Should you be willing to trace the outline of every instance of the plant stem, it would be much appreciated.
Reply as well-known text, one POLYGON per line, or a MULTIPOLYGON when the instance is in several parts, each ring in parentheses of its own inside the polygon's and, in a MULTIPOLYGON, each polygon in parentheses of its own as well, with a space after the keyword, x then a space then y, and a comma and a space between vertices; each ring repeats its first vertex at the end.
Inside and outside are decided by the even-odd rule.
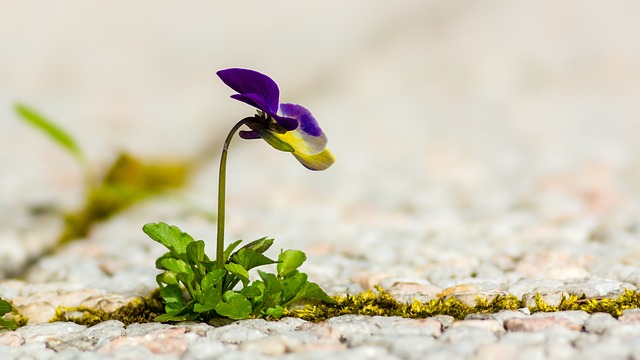
POLYGON ((224 268, 225 259, 224 258, 224 238, 225 216, 225 202, 226 180, 226 165, 228 149, 231 141, 237 130, 248 122, 254 118, 249 116, 248 118, 243 119, 236 124, 234 126, 228 134, 223 146, 219 170, 218 195, 217 227, 217 241, 216 256, 217 268, 220 269, 224 268))

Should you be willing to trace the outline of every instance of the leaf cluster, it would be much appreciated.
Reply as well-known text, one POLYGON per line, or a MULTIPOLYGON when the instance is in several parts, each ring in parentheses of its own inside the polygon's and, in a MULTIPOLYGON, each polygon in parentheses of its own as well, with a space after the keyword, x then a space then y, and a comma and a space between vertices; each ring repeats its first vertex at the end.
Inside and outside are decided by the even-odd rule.
POLYGON ((143 226, 143 231, 155 241, 166 247, 169 251, 156 260, 156 267, 164 271, 157 276, 160 294, 165 303, 165 314, 159 315, 155 320, 160 322, 193 320, 210 322, 218 318, 241 319, 260 317, 280 318, 288 306, 301 301, 333 301, 318 285, 307 280, 307 275, 297 270, 306 259, 305 253, 298 250, 281 251, 276 262, 263 254, 273 243, 273 239, 263 238, 249 243, 234 252, 241 243, 241 239, 229 245, 224 252, 224 265, 222 269, 204 253, 205 242, 201 240, 195 240, 177 227, 161 223, 150 223, 143 226), (276 264, 277 275, 258 270, 259 279, 251 281, 248 270, 268 264, 276 264))
POLYGON ((4 327, 5 328, 12 330, 18 329, 18 325, 16 321, 12 319, 8 319, 3 317, 5 314, 12 312, 13 309, 12 305, 8 302, 2 299, 0 299, 0 328, 4 327))

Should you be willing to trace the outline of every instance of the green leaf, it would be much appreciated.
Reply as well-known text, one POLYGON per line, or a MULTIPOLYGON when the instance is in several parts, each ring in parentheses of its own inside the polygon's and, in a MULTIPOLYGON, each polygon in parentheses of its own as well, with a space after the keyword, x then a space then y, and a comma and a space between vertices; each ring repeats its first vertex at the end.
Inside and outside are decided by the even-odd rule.
POLYGON ((0 299, 0 317, 12 311, 12 307, 10 303, 2 299, 0 299))
POLYGON ((226 271, 222 269, 218 269, 208 273, 202 280, 201 285, 202 290, 206 290, 215 286, 219 284, 226 274, 226 271))
POLYGON ((240 265, 247 270, 260 266, 265 265, 277 263, 273 260, 256 251, 246 248, 242 248, 236 253, 231 257, 230 261, 240 265))
POLYGON ((267 309, 263 312, 267 315, 277 319, 282 317, 283 316, 284 308, 278 305, 267 309))
POLYGON ((183 292, 179 285, 175 284, 170 284, 159 289, 161 296, 166 304, 180 304, 182 307, 185 303, 183 292))
POLYGON ((242 319, 246 319, 251 313, 252 309, 251 302, 243 295, 234 291, 230 290, 223 295, 224 301, 220 302, 215 308, 215 310, 219 315, 227 317, 235 320, 242 319))
POLYGON ((221 287, 210 287, 201 294, 200 298, 200 302, 194 305, 194 311, 200 313, 207 312, 215 309, 222 299, 221 287))
POLYGON ((157 259, 156 258, 155 264, 156 268, 162 270, 167 270, 161 264, 164 259, 171 258, 175 258, 174 254, 170 252, 168 252, 164 254, 157 259))
POLYGON ((299 296, 299 292, 303 289, 307 280, 307 274, 295 271, 296 273, 289 276, 281 281, 282 286, 283 290, 282 294, 283 300, 286 303, 293 301, 299 296))
POLYGON ((263 253, 267 251, 272 245, 274 241, 274 239, 263 237, 263 238, 253 241, 243 246, 241 249, 249 249, 257 252, 262 254, 263 253))
POLYGON ((23 104, 15 104, 15 110, 22 120, 35 127, 41 131, 58 144, 69 152, 84 164, 84 157, 80 149, 72 137, 66 132, 51 121, 27 106, 23 104))
POLYGON ((278 277, 282 278, 286 277, 295 270, 303 264, 306 259, 306 255, 302 251, 298 250, 287 250, 279 254, 277 267, 278 277))
POLYGON ((281 282, 276 275, 269 273, 258 271, 258 273, 265 285, 265 292, 273 298, 276 303, 278 303, 282 293, 283 289, 281 282))
POLYGON ((178 284, 177 278, 176 277, 176 273, 175 273, 171 271, 165 271, 156 276, 156 280, 159 286, 163 286, 162 284, 170 285, 177 284, 178 284))
POLYGON ((237 240, 229 245, 224 251, 223 256, 225 262, 229 259, 230 255, 233 251, 242 241, 243 240, 237 240))
POLYGON ((270 145, 274 148, 280 151, 289 152, 294 152, 294 148, 290 145, 274 135, 271 131, 265 130, 257 130, 259 136, 263 139, 270 145))
POLYGON ((264 287, 262 282, 258 281, 257 281, 248 286, 245 287, 239 292, 248 298, 250 299, 252 298, 256 298, 260 297, 263 293, 264 287))
POLYGON ((150 238, 168 248, 172 252, 177 255, 185 254, 187 246, 195 240, 188 234, 181 231, 178 227, 169 225, 160 221, 159 223, 148 223, 143 226, 143 230, 150 238))
POLYGON ((318 300, 332 304, 335 303, 335 300, 328 296, 316 283, 310 282, 306 282, 306 283, 302 290, 298 294, 298 295, 294 301, 307 300, 311 300, 313 299, 318 300))
POLYGON ((199 240, 188 244, 186 248, 187 258, 194 264, 198 264, 205 260, 205 255, 204 250, 205 244, 203 240, 199 240))
POLYGON ((242 282, 245 287, 249 282, 250 281, 248 272, 245 268, 238 264, 232 263, 230 263, 225 265, 225 269, 230 273, 238 277, 242 282))
POLYGON ((0 327, 3 327, 11 330, 15 330, 18 328, 18 324, 13 320, 9 319, 0 318, 0 327))
POLYGON ((191 273, 191 270, 185 262, 181 260, 173 258, 164 258, 161 260, 161 264, 162 268, 177 273, 175 274, 186 273, 191 273))

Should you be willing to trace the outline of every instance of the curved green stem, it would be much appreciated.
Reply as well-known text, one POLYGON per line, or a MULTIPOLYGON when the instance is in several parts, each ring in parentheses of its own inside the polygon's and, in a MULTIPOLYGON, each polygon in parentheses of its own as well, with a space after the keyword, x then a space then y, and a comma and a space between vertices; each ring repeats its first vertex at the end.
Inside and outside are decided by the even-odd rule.
POLYGON ((240 127, 244 125, 249 121, 253 119, 253 117, 248 117, 238 122, 231 130, 227 136, 223 146, 219 170, 218 195, 217 227, 217 241, 216 256, 217 268, 221 269, 224 268, 225 259, 224 258, 224 238, 225 216, 225 202, 226 180, 226 163, 228 150, 231 140, 240 127))

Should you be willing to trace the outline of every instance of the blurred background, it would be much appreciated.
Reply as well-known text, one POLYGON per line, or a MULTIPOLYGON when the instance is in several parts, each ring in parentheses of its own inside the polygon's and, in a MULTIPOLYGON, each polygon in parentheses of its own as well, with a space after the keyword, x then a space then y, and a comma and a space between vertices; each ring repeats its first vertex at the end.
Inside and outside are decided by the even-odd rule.
POLYGON ((459 226, 478 225, 463 236, 498 238, 524 226, 518 241, 526 243, 526 234, 536 241, 548 234, 541 223, 592 219, 563 236, 587 236, 601 224, 593 216, 615 216, 624 226, 637 226, 640 185, 640 36, 640 3, 633 1, 452 1, 448 0, 352 1, 293 1, 191 2, 187 5, 166 1, 100 2, 72 1, 2 1, 0 8, 0 213, 8 215, 0 223, 5 229, 28 228, 33 224, 15 217, 30 206, 49 202, 70 208, 81 202, 83 174, 72 158, 47 139, 17 119, 12 106, 18 101, 31 105, 71 132, 96 166, 108 164, 120 150, 155 159, 208 159, 194 200, 215 211, 215 174, 221 141, 235 121, 253 114, 252 109, 227 97, 233 92, 218 80, 214 71, 229 67, 248 67, 269 75, 280 85, 282 102, 301 103, 312 111, 324 130, 338 162, 329 170, 313 174, 297 164, 289 155, 275 152, 262 142, 234 141, 229 164, 229 231, 233 236, 260 237, 266 230, 289 245, 301 241, 328 244, 348 252, 369 252, 367 239, 387 239, 378 257, 390 256, 402 242, 413 239, 427 246, 430 236, 461 237, 459 226), (490 220, 517 212, 507 223, 490 220))

